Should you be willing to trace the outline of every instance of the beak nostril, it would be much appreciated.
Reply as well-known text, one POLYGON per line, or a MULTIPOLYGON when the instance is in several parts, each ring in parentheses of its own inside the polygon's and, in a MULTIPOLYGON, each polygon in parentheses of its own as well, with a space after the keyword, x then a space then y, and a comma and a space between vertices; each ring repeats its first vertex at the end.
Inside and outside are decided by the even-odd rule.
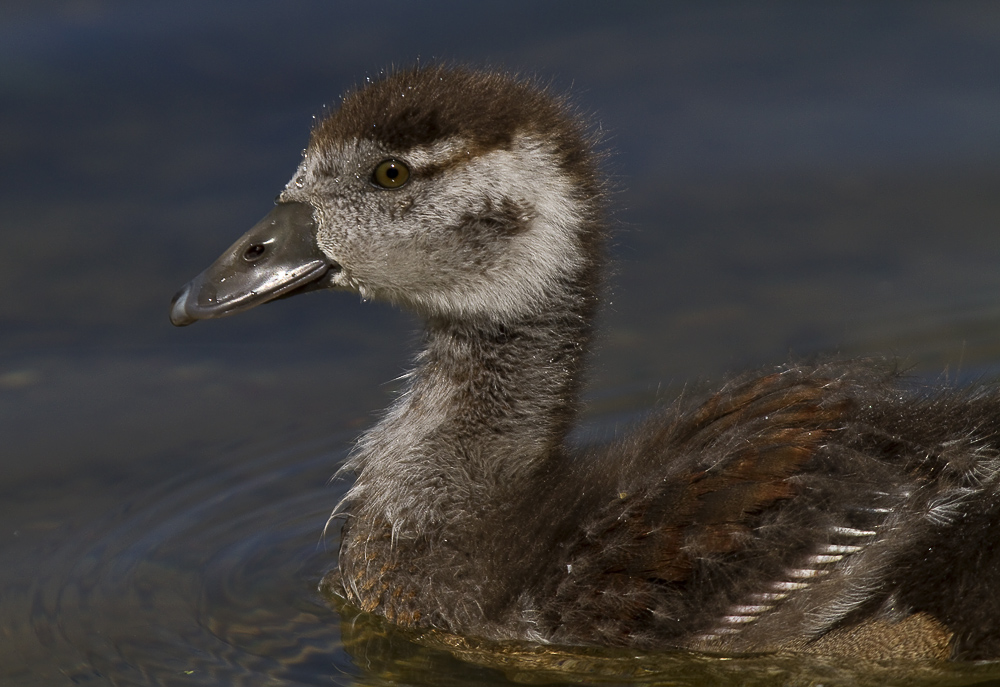
POLYGON ((252 262, 262 257, 266 249, 264 244, 251 244, 245 251, 243 255, 243 259, 248 262, 252 262))

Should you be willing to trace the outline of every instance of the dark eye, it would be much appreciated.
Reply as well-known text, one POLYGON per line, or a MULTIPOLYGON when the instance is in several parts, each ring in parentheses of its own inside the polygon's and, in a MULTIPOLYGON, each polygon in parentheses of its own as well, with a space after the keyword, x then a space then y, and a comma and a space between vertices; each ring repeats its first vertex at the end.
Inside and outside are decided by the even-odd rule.
POLYGON ((385 160, 375 168, 372 179, 375 184, 383 188, 392 189, 398 188, 404 185, 407 181, 410 175, 408 167, 402 162, 395 160, 385 160))

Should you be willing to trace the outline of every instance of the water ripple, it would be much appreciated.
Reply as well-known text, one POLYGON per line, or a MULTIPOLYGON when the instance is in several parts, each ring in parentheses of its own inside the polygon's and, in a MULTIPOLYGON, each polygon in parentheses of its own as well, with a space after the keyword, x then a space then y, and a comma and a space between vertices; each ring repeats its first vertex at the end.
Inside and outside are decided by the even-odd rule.
POLYGON ((327 479, 343 456, 343 441, 302 446, 248 458, 236 455, 178 475, 133 497, 105 519, 83 531, 70 545, 56 553, 58 571, 34 581, 31 622, 36 635, 58 655, 76 657, 59 670, 76 683, 104 682, 116 685, 272 684, 276 681, 331 685, 331 680, 349 682, 353 669, 341 650, 337 615, 315 591, 320 578, 334 563, 335 542, 321 543, 322 528, 343 487, 327 486, 327 479))

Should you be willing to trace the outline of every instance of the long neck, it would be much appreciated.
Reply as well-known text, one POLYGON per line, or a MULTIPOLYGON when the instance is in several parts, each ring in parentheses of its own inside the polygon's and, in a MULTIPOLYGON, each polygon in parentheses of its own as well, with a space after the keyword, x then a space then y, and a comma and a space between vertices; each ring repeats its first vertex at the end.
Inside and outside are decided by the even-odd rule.
POLYGON ((346 499, 350 509, 342 534, 338 580, 349 601, 367 611, 376 612, 401 625, 427 625, 499 638, 532 614, 518 610, 530 597, 510 590, 529 587, 527 580, 538 574, 530 552, 545 543, 524 529, 523 509, 526 502, 534 509, 547 493, 550 476, 558 475, 562 442, 575 414, 578 385, 594 299, 589 292, 571 296, 532 317, 508 323, 466 323, 431 320, 426 329, 426 340, 408 389, 379 424, 363 436, 350 467, 359 474, 346 499), (520 580, 523 585, 494 584, 498 581, 520 580))
POLYGON ((380 423, 362 438, 353 466, 359 475, 351 494, 352 514, 382 519, 389 523, 396 537, 410 538, 467 518, 479 520, 524 492, 518 487, 541 472, 557 454, 575 415, 581 367, 589 333, 593 296, 585 287, 557 297, 541 312, 512 322, 459 322, 434 319, 427 323, 426 340, 408 389, 380 423))
POLYGON ((539 550, 552 546, 560 529, 529 516, 553 495, 565 467, 563 444, 576 413, 582 366, 595 307, 601 234, 595 210, 597 197, 593 184, 583 179, 577 197, 534 205, 535 217, 530 227, 512 226, 506 239, 516 263, 475 297, 481 305, 489 286, 509 295, 518 289, 502 279, 514 274, 533 281, 512 299, 518 309, 491 311, 491 316, 462 315, 463 308, 438 308, 455 316, 431 316, 426 323, 425 343, 406 389, 381 422, 363 436, 347 468, 358 475, 345 500, 349 509, 342 533, 339 572, 347 598, 366 611, 380 612, 395 623, 424 625, 496 637, 532 617, 529 591, 539 574, 539 550), (559 259, 551 259, 552 244, 562 248, 559 259))

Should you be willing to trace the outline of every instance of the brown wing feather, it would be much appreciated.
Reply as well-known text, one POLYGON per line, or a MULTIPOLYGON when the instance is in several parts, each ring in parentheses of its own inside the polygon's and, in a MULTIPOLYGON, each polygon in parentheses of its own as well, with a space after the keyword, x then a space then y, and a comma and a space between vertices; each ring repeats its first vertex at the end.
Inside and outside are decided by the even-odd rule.
POLYGON ((709 462, 695 461, 686 472, 673 478, 683 486, 680 490, 668 490, 661 496, 646 490, 633 496, 644 505, 642 514, 630 519, 632 527, 645 532, 641 549, 634 551, 644 572, 658 579, 676 582, 686 579, 693 561, 699 557, 738 551, 751 535, 748 517, 795 495, 795 482, 790 480, 839 426, 849 405, 842 401, 829 402, 836 383, 826 379, 789 379, 783 374, 771 374, 714 395, 692 413, 672 423, 669 431, 650 448, 669 461, 672 456, 702 454, 709 462))
POLYGON ((624 488, 596 514, 570 558, 574 574, 567 577, 559 593, 564 599, 576 589, 603 589, 603 593, 579 599, 573 619, 593 626, 581 631, 601 634, 604 641, 613 643, 617 633, 641 626, 636 617, 656 615, 660 601, 673 585, 685 583, 700 560, 737 554, 753 541, 755 516, 796 494, 795 476, 842 425, 850 406, 837 380, 805 375, 774 374, 731 385, 690 412, 677 414, 657 430, 644 432, 647 441, 632 447, 639 463, 649 466, 646 482, 631 489, 624 488))

